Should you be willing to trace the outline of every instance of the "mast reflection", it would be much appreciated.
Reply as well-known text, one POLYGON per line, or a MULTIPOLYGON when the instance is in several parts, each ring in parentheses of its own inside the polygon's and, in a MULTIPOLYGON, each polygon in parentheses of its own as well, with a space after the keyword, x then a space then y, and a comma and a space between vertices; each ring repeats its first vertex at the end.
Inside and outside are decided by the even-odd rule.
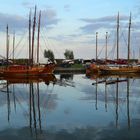
MULTIPOLYGON (((50 83, 54 85, 55 84, 57 79, 56 78, 54 75, 49 75, 49 76, 41 78, 40 77, 36 77, 16 78, 17 79, 5 77, 6 78, 0 78, 7 84, 3 86, 2 89, 3 91, 6 92, 7 110, 7 119, 9 123, 10 121, 11 107, 10 103, 11 105, 10 99, 11 101, 12 99, 15 111, 16 114, 16 101, 18 98, 17 96, 16 98, 17 90, 15 90, 15 86, 20 86, 26 84, 24 85, 28 86, 27 93, 30 93, 28 94, 29 112, 29 126, 31 133, 31 134, 35 133, 36 137, 38 133, 42 134, 42 128, 41 115, 42 117, 40 106, 40 83, 42 83, 42 82, 48 86, 50 83), (13 98, 9 98, 12 97, 11 95, 11 93, 13 96, 13 98), (4 91, 4 89, 5 87, 6 91, 4 91), (10 90, 11 89, 13 90, 10 90)), ((21 104, 19 100, 18 99, 19 104, 21 104)), ((24 94, 25 96, 25 93, 24 94)))
POLYGON ((37 90, 38 104, 38 114, 39 120, 39 124, 40 134, 42 131, 41 118, 40 104, 40 94, 39 87, 39 83, 37 83, 37 90))
POLYGON ((107 84, 105 79, 105 109, 107 113, 107 100, 108 102, 107 97, 107 84))
POLYGON ((10 93, 8 83, 7 81, 7 110, 8 114, 7 112, 8 116, 7 115, 8 118, 8 123, 10 120, 10 93))
POLYGON ((96 78, 96 87, 95 92, 96 96, 96 100, 95 107, 97 111, 98 109, 98 78, 96 78))
POLYGON ((130 84, 130 79, 128 77, 127 82, 127 111, 128 125, 128 129, 130 129, 130 117, 129 104, 129 98, 130 90, 129 91, 130 84))
MULTIPOLYGON (((116 83, 116 126, 118 129, 118 121, 119 117, 118 110, 119 98, 118 100, 119 96, 119 92, 118 94, 119 90, 118 92, 119 85, 118 82, 117 82, 116 83)), ((117 78, 117 81, 119 80, 119 78, 117 78)))
MULTIPOLYGON (((123 89, 127 89, 126 92, 126 105, 127 121, 128 129, 132 128, 131 127, 130 109, 129 97, 130 93, 130 77, 127 76, 125 76, 121 75, 121 77, 113 75, 113 76, 98 77, 97 75, 97 78, 94 74, 94 78, 90 78, 90 79, 94 79, 95 81, 96 82, 91 84, 94 85, 95 85, 95 108, 97 111, 98 107, 98 101, 102 101, 102 98, 98 97, 98 92, 99 92, 98 88, 100 87, 99 84, 104 84, 104 91, 105 95, 104 98, 105 106, 105 110, 107 113, 108 103, 108 94, 107 90, 108 86, 114 85, 115 83, 115 125, 117 129, 119 125, 119 102, 120 104, 123 100, 123 97, 118 97, 122 95, 121 94, 122 91, 118 89, 122 87, 123 86, 118 86, 123 82, 127 83, 126 84, 126 88, 123 89)), ((132 77, 131 78, 135 78, 137 77, 132 77)))

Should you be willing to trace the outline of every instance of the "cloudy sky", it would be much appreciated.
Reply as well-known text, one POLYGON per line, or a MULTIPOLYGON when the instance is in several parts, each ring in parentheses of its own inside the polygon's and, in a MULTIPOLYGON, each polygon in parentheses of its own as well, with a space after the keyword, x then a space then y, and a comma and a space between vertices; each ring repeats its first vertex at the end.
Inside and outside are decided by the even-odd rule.
POLYGON ((98 58, 104 58, 105 54, 105 35, 108 31, 108 57, 115 58, 116 52, 116 18, 119 11, 120 19, 120 57, 127 57, 127 39, 129 16, 131 11, 132 17, 131 40, 131 57, 135 58, 139 56, 140 42, 140 34, 139 30, 140 26, 140 0, 4 0, 0 0, 0 39, 1 41, 0 46, 1 48, 0 55, 5 56, 6 33, 6 25, 9 24, 10 43, 11 53, 12 51, 12 44, 13 32, 17 33, 16 34, 16 45, 15 53, 16 57, 29 57, 27 52, 28 48, 28 15, 31 8, 33 18, 34 6, 37 5, 37 11, 42 10, 41 27, 40 41, 42 56, 44 49, 49 49, 53 50, 56 58, 64 58, 64 53, 66 49, 73 50, 75 58, 95 58, 95 35, 98 31, 98 58))

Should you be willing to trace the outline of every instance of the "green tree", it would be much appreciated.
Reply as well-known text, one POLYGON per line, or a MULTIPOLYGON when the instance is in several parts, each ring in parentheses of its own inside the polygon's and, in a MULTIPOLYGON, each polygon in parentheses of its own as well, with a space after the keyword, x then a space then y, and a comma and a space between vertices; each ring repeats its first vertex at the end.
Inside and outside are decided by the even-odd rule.
POLYGON ((44 50, 44 57, 49 59, 53 62, 54 62, 54 58, 55 59, 53 51, 49 50, 44 50))
POLYGON ((64 55, 66 59, 74 59, 74 56, 73 51, 66 49, 64 55))

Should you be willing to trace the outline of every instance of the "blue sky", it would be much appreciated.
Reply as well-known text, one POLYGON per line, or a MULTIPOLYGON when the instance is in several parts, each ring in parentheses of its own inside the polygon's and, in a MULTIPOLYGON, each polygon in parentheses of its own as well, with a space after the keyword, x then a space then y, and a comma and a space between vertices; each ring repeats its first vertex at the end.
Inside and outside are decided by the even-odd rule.
POLYGON ((28 49, 22 46, 28 46, 27 40, 28 36, 18 47, 18 43, 24 34, 28 35, 28 18, 29 10, 32 9, 33 14, 34 6, 37 5, 37 9, 42 11, 42 20, 41 37, 42 43, 41 41, 42 53, 44 49, 49 49, 53 50, 56 58, 63 58, 65 50, 68 49, 73 50, 75 58, 95 58, 95 33, 98 32, 98 54, 100 58, 104 58, 105 34, 107 30, 109 33, 108 54, 112 54, 108 57, 113 57, 113 48, 115 48, 115 39, 116 21, 116 17, 119 11, 120 15, 120 52, 120 57, 124 57, 128 55, 126 53, 127 39, 127 29, 130 11, 132 14, 132 20, 131 57, 135 57, 139 55, 139 51, 140 45, 138 46, 140 38, 140 34, 139 30, 140 24, 139 18, 140 18, 140 0, 5 0, 1 0, 0 9, 0 28, 1 48, 0 55, 5 54, 5 28, 7 23, 10 29, 11 47, 12 45, 12 32, 16 30, 17 57, 23 57, 27 55, 27 51, 24 55, 24 51, 28 49), (23 52, 20 48, 24 48, 23 52))

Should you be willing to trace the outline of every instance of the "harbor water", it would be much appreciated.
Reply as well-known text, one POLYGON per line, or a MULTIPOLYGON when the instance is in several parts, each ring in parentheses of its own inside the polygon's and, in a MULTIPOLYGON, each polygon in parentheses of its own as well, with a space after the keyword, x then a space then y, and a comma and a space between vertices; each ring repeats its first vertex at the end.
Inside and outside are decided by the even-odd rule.
POLYGON ((139 77, 123 78, 119 78, 115 82, 111 82, 117 78, 113 77, 98 79, 91 77, 87 77, 83 74, 65 74, 61 75, 55 75, 56 79, 56 82, 51 81, 46 83, 45 81, 40 81, 21 82, 7 82, 7 80, 1 80, 0 87, 0 140, 113 140, 131 140, 140 139, 140 132, 139 134, 140 126, 140 81, 139 77))

